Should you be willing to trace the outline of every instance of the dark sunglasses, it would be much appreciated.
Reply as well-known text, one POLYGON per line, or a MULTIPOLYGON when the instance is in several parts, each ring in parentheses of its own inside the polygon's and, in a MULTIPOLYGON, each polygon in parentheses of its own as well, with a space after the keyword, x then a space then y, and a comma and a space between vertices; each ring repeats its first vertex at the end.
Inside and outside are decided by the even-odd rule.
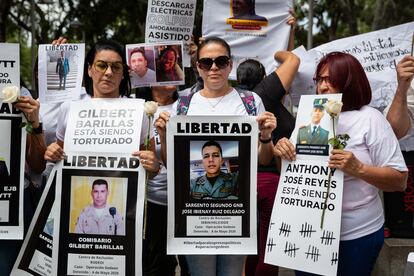
POLYGON ((228 56, 220 56, 214 59, 210 58, 202 58, 198 60, 198 66, 203 70, 210 70, 213 65, 213 62, 219 69, 223 69, 225 68, 229 65, 230 59, 228 56))
POLYGON ((123 63, 119 61, 117 62, 108 62, 100 60, 96 60, 98 61, 95 61, 93 65, 94 65, 95 70, 102 73, 105 73, 109 66, 110 67, 111 67, 112 72, 115 74, 120 74, 123 72, 124 66, 123 68, 123 63))

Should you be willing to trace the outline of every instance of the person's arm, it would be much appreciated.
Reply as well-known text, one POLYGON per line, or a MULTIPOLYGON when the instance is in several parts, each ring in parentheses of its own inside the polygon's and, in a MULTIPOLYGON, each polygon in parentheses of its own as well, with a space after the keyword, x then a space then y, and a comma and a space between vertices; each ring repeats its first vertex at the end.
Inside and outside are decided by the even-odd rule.
POLYGON ((279 78, 287 94, 299 68, 300 63, 300 59, 296 55, 291 52, 287 51, 277 51, 274 55, 275 60, 282 64, 275 70, 275 71, 279 78))
POLYGON ((410 128, 411 124, 407 102, 407 93, 414 76, 414 57, 406 55, 398 64, 397 67, 397 76, 398 84, 397 89, 390 107, 386 117, 392 127, 394 132, 398 139, 399 139, 406 135, 410 128))
POLYGON ((296 15, 293 9, 290 9, 289 12, 291 16, 288 19, 286 23, 291 26, 289 37, 289 40, 287 49, 288 51, 292 51, 294 49, 295 35, 296 24, 297 20, 296 19, 296 15))
POLYGON ((44 155, 44 159, 47 161, 56 162, 62 160, 64 157, 64 153, 63 149, 64 145, 64 142, 58 139, 56 142, 50 144, 47 148, 44 155))
MULTIPOLYGON (((46 163, 43 157, 46 150, 46 148, 43 131, 40 131, 40 133, 37 132, 27 133, 27 145, 26 160, 30 168, 34 171, 40 173, 45 169, 46 163)), ((25 115, 27 119, 32 125, 33 129, 37 129, 41 128, 39 116, 40 103, 32 98, 27 96, 19 96, 19 102, 15 103, 15 108, 22 111, 25 115)))
POLYGON ((272 132, 276 127, 277 123, 276 122, 276 117, 270 112, 265 112, 257 117, 257 121, 259 125, 260 134, 259 137, 258 156, 258 160, 259 164, 264 165, 268 165, 271 161, 273 157, 273 151, 272 132))
POLYGON ((329 163, 328 163, 330 168, 334 168, 342 170, 346 174, 354 176, 382 190, 387 192, 404 191, 406 188, 406 184, 408 176, 407 171, 399 171, 390 167, 378 167, 365 164, 358 160, 352 152, 344 150, 332 150, 329 163))

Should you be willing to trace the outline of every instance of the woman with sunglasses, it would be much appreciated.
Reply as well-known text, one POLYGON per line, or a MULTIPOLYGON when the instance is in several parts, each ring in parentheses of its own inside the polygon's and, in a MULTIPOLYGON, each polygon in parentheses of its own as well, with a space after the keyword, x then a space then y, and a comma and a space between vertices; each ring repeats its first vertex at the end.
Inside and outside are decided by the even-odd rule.
MULTIPOLYGON (((328 166, 333 169, 338 169, 344 172, 343 195, 340 246, 339 250, 338 275, 370 275, 384 241, 383 225, 384 221, 382 204, 378 192, 381 190, 390 192, 395 191, 402 191, 406 188, 407 171, 398 142, 390 125, 380 112, 368 106, 372 96, 370 85, 362 67, 356 58, 351 55, 339 52, 332 52, 323 57, 316 68, 315 79, 317 86, 317 94, 342 93, 342 99, 343 105, 336 132, 340 134, 348 134, 350 138, 344 150, 332 149, 328 166)), ((295 146, 286 138, 281 138, 275 147, 275 155, 287 160, 295 160, 295 146)), ((309 275, 309 273, 297 271, 295 275, 309 275)))
MULTIPOLYGON (((229 45, 223 40, 215 37, 211 37, 206 39, 199 47, 197 54, 197 68, 200 75, 204 82, 204 89, 194 93, 189 103, 187 115, 250 115, 239 94, 228 82, 228 77, 232 68, 231 54, 229 45)), ((190 275, 205 276, 240 276, 242 273, 245 255, 187 255, 186 258, 190 275)), ((276 118, 271 112, 265 112, 263 104, 259 96, 252 92, 254 97, 255 105, 258 114, 257 119, 260 131, 260 142, 258 148, 258 159, 261 164, 266 164, 271 161, 273 154, 273 144, 271 140, 271 134, 276 125, 276 118)), ((166 112, 162 112, 156 123, 163 147, 164 158, 166 156, 165 147, 165 127, 170 115, 166 112)))
MULTIPOLYGON (((130 91, 130 81, 128 69, 126 65, 125 55, 123 46, 114 41, 109 40, 96 43, 87 54, 85 59, 83 80, 87 94, 82 98, 87 101, 87 98, 110 98, 129 97, 130 91)), ((62 160, 64 156, 63 148, 66 126, 69 113, 70 102, 66 102, 61 105, 56 134, 57 141, 48 146, 44 156, 47 161, 55 161, 62 160)), ((159 163, 152 151, 138 151, 133 153, 134 156, 140 156, 142 166, 153 175, 159 170, 159 163)), ((148 126, 147 116, 143 116, 143 121, 141 133, 141 144, 143 144, 148 126)))

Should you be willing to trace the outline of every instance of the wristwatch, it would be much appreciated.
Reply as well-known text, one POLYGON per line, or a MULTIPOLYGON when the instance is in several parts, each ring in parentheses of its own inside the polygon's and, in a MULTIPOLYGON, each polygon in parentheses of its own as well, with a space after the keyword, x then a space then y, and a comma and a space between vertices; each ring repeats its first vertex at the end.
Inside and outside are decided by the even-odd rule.
POLYGON ((41 122, 40 122, 38 127, 37 128, 33 128, 33 133, 36 134, 42 134, 43 132, 43 126, 41 122))

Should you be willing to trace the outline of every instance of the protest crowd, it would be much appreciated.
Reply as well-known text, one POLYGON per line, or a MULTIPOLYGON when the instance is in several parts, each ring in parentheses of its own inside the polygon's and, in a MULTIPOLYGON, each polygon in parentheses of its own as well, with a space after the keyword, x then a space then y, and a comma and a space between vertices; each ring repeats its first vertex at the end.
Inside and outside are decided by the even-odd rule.
MULTIPOLYGON (((288 12, 283 24, 289 28, 285 48, 270 49, 272 61, 276 64, 271 71, 257 59, 246 57, 235 60, 233 44, 221 36, 194 37, 184 42, 123 45, 113 40, 103 40, 88 46, 84 60, 76 60, 69 50, 60 50, 46 59, 40 55, 33 71, 38 99, 34 99, 27 87, 20 87, 14 100, 11 86, 2 87, 2 113, 9 109, 27 123, 22 130, 26 139, 21 174, 23 192, 18 205, 10 203, 7 208, 21 210, 23 219, 20 239, 0 237, 0 275, 64 275, 94 275, 84 267, 76 269, 75 256, 125 255, 121 261, 134 268, 121 269, 115 275, 138 275, 247 276, 278 275, 279 267, 272 260, 270 230, 280 209, 275 208, 280 202, 304 207, 302 195, 316 184, 296 184, 303 189, 288 200, 279 199, 288 164, 304 164, 302 174, 313 174, 306 166, 309 157, 300 150, 316 148, 324 150, 326 159, 311 159, 329 174, 328 186, 335 191, 341 187, 338 223, 336 275, 371 275, 384 242, 384 207, 380 193, 405 192, 410 177, 414 147, 414 56, 407 53, 396 61, 393 96, 383 108, 373 105, 375 95, 369 75, 356 57, 341 50, 327 52, 313 63, 311 96, 304 120, 293 112, 286 98, 302 92, 294 90, 302 80, 301 69, 304 63, 299 52, 293 51, 296 20, 293 12, 288 12), (189 233, 198 216, 213 220, 220 215, 211 215, 212 206, 236 206, 222 209, 230 212, 253 202, 253 206, 241 210, 250 214, 233 217, 241 220, 237 235, 220 236, 216 251, 201 248, 188 253, 189 249, 172 248, 171 238, 180 239, 190 238, 187 243, 206 244, 217 242, 214 235, 189 233), (25 253, 33 244, 30 237, 36 230, 53 245, 53 259, 49 272, 41 273, 31 265, 32 254, 25 253), (50 223, 48 214, 41 213, 48 199, 49 189, 59 190, 52 202, 62 201, 59 214, 50 223), (246 231, 255 235, 254 240, 230 251, 220 251, 221 241, 233 243, 236 237, 251 237, 246 231), (137 146, 130 152, 117 150, 117 143, 138 135, 137 146), (64 102, 45 100, 53 89, 57 94, 78 90, 64 102), (139 117, 130 106, 116 110, 115 105, 128 102, 140 104, 139 117), (137 120, 138 130, 131 136, 121 133, 122 127, 131 125, 137 120), (340 94, 339 110, 330 110, 331 94, 340 94), (108 127, 99 118, 107 117, 118 135, 98 130, 108 127), (88 125, 79 123, 86 118, 92 118, 97 133, 87 133, 88 125), (244 122, 256 128, 247 143, 241 134, 248 129, 244 122), (195 211, 194 206, 201 206, 206 215, 194 214, 183 217, 184 211, 195 211), (132 181, 128 173, 139 170, 146 178, 132 181), (56 76, 56 88, 52 87, 42 70, 56 76), (238 155, 229 154, 233 141, 238 141, 238 155), (144 191, 143 204, 132 203, 140 192, 144 191), (341 182, 334 182, 336 171, 344 172, 341 182), (104 173, 111 168, 125 169, 119 174, 104 173), (184 70, 184 55, 189 57, 190 69, 184 70), (77 65, 83 73, 74 80, 77 65), (47 61, 57 63, 49 72, 47 61), (110 155, 84 153, 85 149, 110 155), (85 109, 100 104, 109 110, 95 108, 85 109), (108 145, 108 151, 99 149, 99 144, 108 145), (79 171, 68 174, 70 165, 79 171), (196 132, 195 123, 200 123, 200 134, 196 132), (81 166, 90 168, 89 173, 82 172, 81 166), (172 199, 180 211, 172 209, 172 199), (129 179, 128 186, 121 180, 115 178, 129 179), (69 250, 59 252, 67 243, 69 250), (253 245, 253 251, 242 249, 253 245), (135 252, 135 257, 128 257, 129 252, 135 252), (72 132, 79 134, 79 138, 73 138, 72 132), (62 198, 70 196, 68 204, 62 198), (176 134, 170 130, 177 125, 176 134), (78 103, 82 108, 73 110, 78 103), (338 138, 335 134, 347 134, 338 138)), ((15 161, 3 154, 7 151, 16 154, 9 145, 0 150, 0 180, 1 194, 16 181, 15 161)), ((238 3, 229 22, 257 21, 258 26, 267 26, 268 20, 256 11, 247 8, 244 16, 242 6, 255 1, 232 1, 238 3)), ((12 127, 8 132, 2 122, 0 129, 2 140, 12 145, 22 127, 12 127)), ((290 268, 298 275, 319 275, 318 270, 313 270, 299 261, 290 268)), ((45 46, 58 49, 63 45, 73 45, 71 39, 63 34, 45 46)), ((330 207, 328 189, 320 228, 329 227, 330 207)), ((0 210, 0 229, 10 219, 0 210)), ((121 260, 111 262, 103 258, 101 265, 116 267, 121 260)), ((291 213, 299 220, 306 220, 306 214, 291 213)), ((251 56, 260 56, 253 47, 248 50, 251 56)), ((281 236, 282 228, 273 229, 281 236)))

